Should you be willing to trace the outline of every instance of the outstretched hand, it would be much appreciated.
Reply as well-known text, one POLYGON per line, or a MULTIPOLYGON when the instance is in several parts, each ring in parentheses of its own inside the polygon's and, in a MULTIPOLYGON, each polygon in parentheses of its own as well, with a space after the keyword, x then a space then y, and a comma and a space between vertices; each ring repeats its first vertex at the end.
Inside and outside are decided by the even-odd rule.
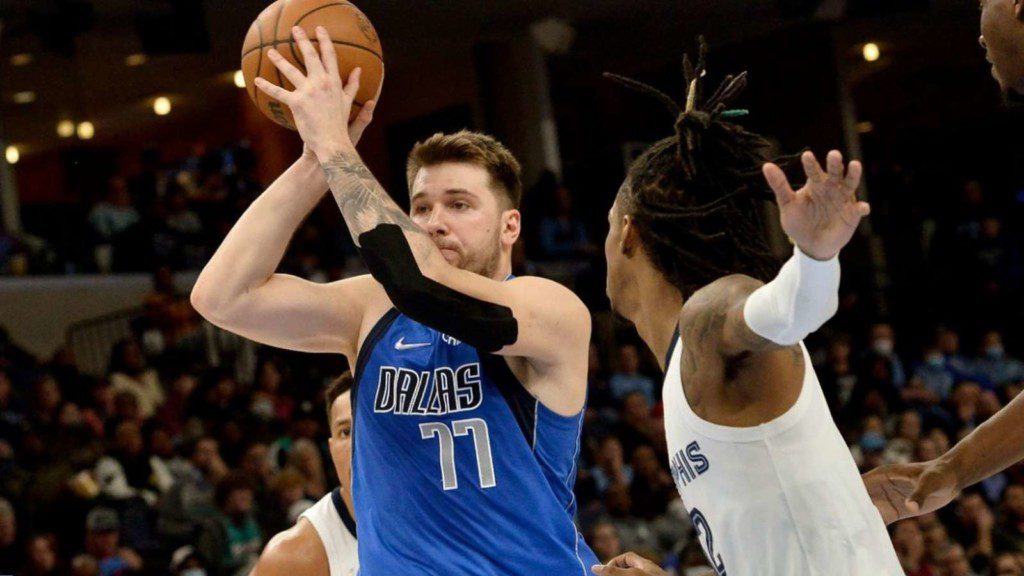
POLYGON ((255 79, 255 86, 269 96, 280 101, 289 107, 294 117, 296 126, 308 150, 322 160, 333 150, 353 148, 372 119, 374 101, 368 101, 355 119, 349 124, 349 118, 360 84, 361 68, 353 69, 347 80, 343 82, 340 75, 334 46, 325 28, 318 26, 316 32, 320 50, 319 55, 303 29, 297 26, 292 28, 292 34, 303 57, 305 73, 289 62, 275 49, 271 48, 268 52, 269 59, 281 73, 295 88, 290 91, 260 78, 255 79))
POLYGON ((887 525, 896 521, 929 513, 944 507, 956 497, 958 491, 956 476, 939 460, 920 463, 898 464, 882 466, 868 472, 862 477, 870 497, 887 525))
POLYGON ((823 170, 812 152, 804 152, 801 158, 807 179, 806 184, 797 191, 793 190, 784 172, 774 163, 766 163, 763 167, 764 176, 775 194, 780 211, 782 228, 786 233, 806 255, 819 260, 830 260, 848 243, 862 218, 870 213, 870 206, 865 202, 857 200, 856 193, 862 173, 862 164, 858 161, 851 161, 845 169, 841 152, 834 150, 827 155, 827 171, 823 170))

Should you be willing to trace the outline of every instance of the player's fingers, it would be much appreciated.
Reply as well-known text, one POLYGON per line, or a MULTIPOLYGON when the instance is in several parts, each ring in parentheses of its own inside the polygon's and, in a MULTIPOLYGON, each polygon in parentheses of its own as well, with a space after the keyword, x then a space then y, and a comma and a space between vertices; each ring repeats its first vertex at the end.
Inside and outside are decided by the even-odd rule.
POLYGON ((292 35, 302 54, 303 58, 303 62, 308 76, 324 73, 324 69, 319 55, 313 46, 304 30, 299 26, 293 26, 292 31, 292 35))
POLYGON ((349 126, 349 134, 353 144, 357 144, 365 130, 372 121, 373 113, 376 103, 373 99, 365 104, 356 117, 349 126))
POLYGON ((855 160, 850 162, 847 168, 844 183, 845 188, 854 192, 854 193, 859 186, 863 171, 862 162, 855 160))
POLYGON ((805 151, 801 156, 801 161, 806 175, 809 181, 814 182, 819 182, 825 179, 825 174, 812 151, 805 151))
POLYGON ((593 573, 599 576, 644 576, 643 572, 634 568, 621 568, 609 565, 595 565, 590 569, 593 573))
POLYGON ((283 88, 269 82, 262 78, 258 77, 254 81, 255 86, 270 97, 291 106, 290 100, 292 93, 283 88))
POLYGON ((784 206, 790 202, 795 198, 795 193, 791 187, 787 177, 780 167, 772 163, 765 163, 763 167, 763 173, 768 184, 774 193, 779 206, 784 206))
POLYGON ((306 78, 302 72, 286 59, 275 49, 271 48, 267 53, 268 57, 274 65, 293 85, 297 87, 303 84, 306 78))
POLYGON ((351 72, 343 88, 344 92, 349 98, 354 100, 359 90, 361 75, 361 67, 356 67, 351 72))
POLYGON ((327 73, 333 77, 340 77, 339 73, 336 53, 334 45, 326 28, 322 26, 316 26, 316 35, 319 42, 321 60, 327 73))
POLYGON ((832 150, 827 154, 826 161, 826 167, 829 178, 837 183, 842 182, 844 177, 844 170, 842 153, 837 150, 832 150))

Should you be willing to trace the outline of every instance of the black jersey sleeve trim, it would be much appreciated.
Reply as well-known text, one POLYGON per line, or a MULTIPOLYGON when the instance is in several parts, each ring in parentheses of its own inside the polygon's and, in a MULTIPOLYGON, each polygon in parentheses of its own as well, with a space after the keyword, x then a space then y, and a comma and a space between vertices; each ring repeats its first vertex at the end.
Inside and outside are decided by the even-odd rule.
POLYGON ((504 357, 490 354, 480 353, 480 358, 482 371, 494 382, 510 409, 527 443, 533 449, 535 442, 537 400, 526 389, 510 369, 504 357))
POLYGON ((331 493, 331 498, 335 509, 343 524, 352 535, 358 539, 356 523, 346 507, 340 492, 340 488, 335 488, 331 493))

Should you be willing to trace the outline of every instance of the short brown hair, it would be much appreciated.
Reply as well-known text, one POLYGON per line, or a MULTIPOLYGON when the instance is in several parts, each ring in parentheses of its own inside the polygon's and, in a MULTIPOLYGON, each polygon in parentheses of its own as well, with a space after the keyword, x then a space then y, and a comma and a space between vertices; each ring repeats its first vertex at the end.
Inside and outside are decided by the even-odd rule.
POLYGON ((345 371, 340 375, 329 383, 325 391, 326 408, 329 424, 331 416, 331 410, 334 403, 340 396, 351 390, 353 383, 353 376, 351 371, 345 371))
POLYGON ((407 180, 411 192, 414 179, 420 168, 448 162, 460 162, 474 164, 487 170, 495 189, 503 193, 513 208, 519 208, 522 193, 521 172, 521 165, 506 147, 491 136, 481 133, 462 130, 452 134, 437 133, 425 140, 416 143, 410 152, 407 162, 407 180))

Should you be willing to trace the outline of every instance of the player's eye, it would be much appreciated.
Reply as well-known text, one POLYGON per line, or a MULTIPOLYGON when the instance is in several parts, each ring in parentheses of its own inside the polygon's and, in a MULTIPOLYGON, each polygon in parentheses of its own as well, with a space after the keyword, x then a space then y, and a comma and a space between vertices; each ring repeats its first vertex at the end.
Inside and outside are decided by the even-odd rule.
POLYGON ((452 203, 452 208, 456 210, 463 210, 469 207, 468 203, 461 201, 457 201, 452 203))
POLYGON ((428 212, 428 207, 423 205, 419 205, 414 207, 413 212, 415 214, 424 214, 428 212))

